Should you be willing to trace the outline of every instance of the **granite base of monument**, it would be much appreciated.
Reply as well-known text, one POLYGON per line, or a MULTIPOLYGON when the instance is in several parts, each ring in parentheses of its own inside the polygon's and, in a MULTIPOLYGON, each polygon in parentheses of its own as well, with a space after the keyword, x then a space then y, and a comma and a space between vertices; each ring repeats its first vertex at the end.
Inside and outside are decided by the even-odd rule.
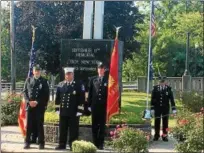
MULTIPOLYGON (((44 127, 45 138, 45 142, 54 143, 58 143, 59 139, 59 125, 57 124, 45 124, 44 127)), ((80 125, 79 130, 79 140, 83 140, 92 142, 92 132, 91 125, 80 125)), ((126 126, 131 127, 137 129, 139 129, 145 132, 149 135, 151 136, 151 124, 152 123, 148 122, 144 124, 129 124, 126 126)), ((106 140, 110 138, 110 134, 109 136, 110 131, 114 130, 116 126, 115 124, 111 124, 107 129, 106 127, 106 140)))

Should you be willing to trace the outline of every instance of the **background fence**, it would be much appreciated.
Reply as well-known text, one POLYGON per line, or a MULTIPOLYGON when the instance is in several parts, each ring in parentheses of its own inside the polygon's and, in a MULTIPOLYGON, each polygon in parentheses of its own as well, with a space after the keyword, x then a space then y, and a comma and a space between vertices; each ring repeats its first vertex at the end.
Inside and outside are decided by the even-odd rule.
MULTIPOLYGON (((147 77, 137 77, 139 78, 135 81, 126 82, 122 82, 122 90, 133 90, 141 92, 146 92, 147 83, 146 78, 147 77)), ((167 79, 167 83, 171 86, 173 91, 176 96, 177 97, 180 91, 181 92, 183 90, 183 86, 182 77, 168 77, 167 79)), ((191 86, 191 90, 194 91, 199 92, 197 93, 203 94, 204 84, 204 77, 192 77, 191 82, 190 80, 191 86)), ((11 83, 1 83, 2 89, 2 90, 1 94, 5 94, 10 92, 11 87, 11 83)), ((55 96, 56 89, 56 85, 50 84, 50 100, 54 100, 55 96)), ((23 91, 24 83, 16 83, 16 91, 17 93, 21 93, 23 91)), ((150 91, 151 91, 153 86, 157 84, 158 84, 158 80, 152 80, 154 81, 150 81, 150 91)))

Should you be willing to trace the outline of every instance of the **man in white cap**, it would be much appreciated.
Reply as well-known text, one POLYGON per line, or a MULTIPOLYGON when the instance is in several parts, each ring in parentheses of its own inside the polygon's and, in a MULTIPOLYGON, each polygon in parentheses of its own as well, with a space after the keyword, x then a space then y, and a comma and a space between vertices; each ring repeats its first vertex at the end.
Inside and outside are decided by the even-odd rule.
POLYGON ((82 114, 84 101, 85 101, 85 86, 80 83, 75 81, 74 78, 74 68, 70 67, 66 67, 65 69, 64 67, 65 76, 65 80, 59 83, 57 89, 55 103, 56 107, 56 111, 59 112, 60 118, 59 125, 60 133, 59 140, 59 144, 55 149, 57 150, 66 149, 67 140, 68 126, 69 128, 69 144, 71 151, 72 149, 72 142, 78 139, 79 120, 79 116, 83 115, 82 114))

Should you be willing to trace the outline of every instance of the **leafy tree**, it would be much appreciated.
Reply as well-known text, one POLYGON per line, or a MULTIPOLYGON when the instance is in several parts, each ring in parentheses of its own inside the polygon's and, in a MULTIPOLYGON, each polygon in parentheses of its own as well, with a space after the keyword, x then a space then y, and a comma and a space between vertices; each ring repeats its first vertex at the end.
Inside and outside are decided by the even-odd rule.
POLYGON ((31 38, 32 34, 31 25, 37 26, 36 32, 36 36, 35 47, 37 50, 36 58, 38 63, 49 73, 54 75, 58 73, 60 67, 59 62, 60 46, 59 48, 60 40, 63 38, 71 39, 76 38, 80 38, 82 29, 81 15, 83 10, 83 3, 81 2, 36 2, 18 2, 16 9, 15 8, 16 14, 16 39, 17 61, 18 64, 17 67, 18 72, 23 71, 19 77, 20 78, 25 78, 25 74, 27 74, 28 68, 24 65, 28 65, 29 57, 31 46, 31 38), (25 59, 23 62, 21 59, 24 55, 25 59))
POLYGON ((131 53, 135 52, 140 49, 140 44, 135 38, 135 36, 138 36, 140 32, 140 27, 139 29, 138 24, 143 23, 144 15, 140 14, 138 8, 133 4, 135 3, 130 1, 128 2, 112 2, 106 1, 108 2, 105 2, 104 24, 104 39, 114 39, 115 35, 115 30, 114 26, 122 26, 122 27, 119 33, 119 39, 123 41, 124 41, 124 49, 125 47, 124 54, 124 58, 126 58, 130 57, 131 53))
POLYGON ((9 20, 9 11, 5 9, 2 9, 1 14, 2 15, 1 24, 2 28, 1 33, 1 40, 2 40, 1 44, 2 58, 1 56, 2 68, 1 66, 2 78, 4 80, 9 80, 10 78, 10 67, 11 69, 10 64, 10 46, 9 29, 9 25, 10 27, 9 20))
MULTIPOLYGON (((16 18, 16 31, 17 67, 17 72, 23 72, 18 74, 18 78, 25 78, 25 73, 26 75, 29 68, 24 65, 28 65, 29 56, 31 45, 31 25, 37 26, 36 37, 37 61, 47 72, 55 75, 59 73, 60 63, 60 40, 64 38, 67 39, 78 39, 82 38, 83 22, 83 2, 18 2, 15 10, 16 18), (25 60, 22 61, 21 57, 25 57, 25 60)), ((134 23, 142 23, 142 16, 138 11, 137 7, 133 6, 133 2, 105 2, 104 25, 104 39, 114 39, 115 35, 114 25, 117 26, 122 26, 120 33, 120 40, 125 41, 125 51, 124 56, 128 57, 132 51, 133 52, 139 49, 139 43, 135 40, 134 36, 139 34, 139 29, 134 23)))
MULTIPOLYGON (((204 58, 202 54, 203 52, 203 30, 202 7, 201 2, 195 1, 190 1, 186 11, 186 3, 183 1, 157 1, 155 7, 155 18, 157 30, 156 31, 156 37, 152 38, 153 60, 154 71, 156 76, 158 75, 157 70, 157 66, 160 70, 161 74, 174 77, 179 77, 183 75, 185 69, 186 49, 186 32, 189 31, 190 33, 190 41, 189 64, 190 74, 193 76, 204 76, 204 68, 202 63, 204 58)), ((148 51, 149 41, 148 43, 149 35, 149 3, 145 2, 138 2, 137 5, 142 6, 143 9, 141 11, 145 16, 144 23, 139 25, 139 28, 141 28, 140 35, 135 37, 141 44, 140 50, 133 56, 135 60, 134 61, 141 61, 141 63, 134 66, 134 68, 129 66, 125 62, 124 67, 126 72, 134 72, 134 77, 138 77, 135 75, 145 74, 143 75, 147 76, 147 69, 148 51), (141 70, 139 74, 135 73, 138 69, 141 70), (147 66, 141 69, 141 65, 147 66)), ((125 75, 124 73, 124 78, 128 79, 131 74, 125 75)), ((128 62, 133 61, 131 58, 125 61, 128 62)))

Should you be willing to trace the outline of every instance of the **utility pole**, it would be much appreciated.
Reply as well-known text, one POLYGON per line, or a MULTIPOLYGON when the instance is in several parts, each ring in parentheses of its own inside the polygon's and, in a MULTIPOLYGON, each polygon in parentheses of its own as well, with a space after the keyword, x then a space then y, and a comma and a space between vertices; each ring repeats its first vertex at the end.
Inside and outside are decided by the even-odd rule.
POLYGON ((10 4, 10 41, 11 57, 11 93, 15 93, 16 87, 16 60, 15 45, 15 32, 14 17, 14 1, 11 1, 10 4))
POLYGON ((184 75, 189 75, 189 66, 188 62, 189 58, 188 60, 189 55, 188 57, 189 51, 189 47, 190 39, 189 38, 190 34, 191 33, 187 32, 186 46, 186 56, 185 69, 184 75))
MULTIPOLYGON (((186 39, 186 57, 185 66, 185 70, 184 75, 186 75, 184 76, 189 75, 189 66, 188 62, 189 58, 188 60, 189 55, 188 57, 189 52, 189 48, 190 38, 189 40, 190 36, 190 34, 187 30, 186 39)), ((188 12, 188 2, 190 1, 186 0, 186 15, 188 12)))
MULTIPOLYGON (((189 66, 188 61, 189 61, 188 57, 189 59, 188 53, 189 55, 189 51, 190 39, 190 35, 189 31, 187 31, 186 44, 186 56, 185 65, 185 69, 184 73, 182 77, 182 90, 183 92, 187 92, 191 91, 191 85, 192 87, 191 81, 192 83, 191 76, 189 70, 189 66)), ((186 0, 186 15, 188 12, 188 6, 189 0, 186 0)))
MULTIPOLYGON (((2 89, 1 84, 1 23, 0 26, 0 134, 1 132, 1 101, 2 103, 1 96, 2 89)), ((2 18, 1 9, 1 1, 0 4, 0 20, 2 18)), ((0 146, 0 153, 1 153, 1 144, 0 146)), ((0 135, 0 142, 1 140, 1 133, 0 135)))

